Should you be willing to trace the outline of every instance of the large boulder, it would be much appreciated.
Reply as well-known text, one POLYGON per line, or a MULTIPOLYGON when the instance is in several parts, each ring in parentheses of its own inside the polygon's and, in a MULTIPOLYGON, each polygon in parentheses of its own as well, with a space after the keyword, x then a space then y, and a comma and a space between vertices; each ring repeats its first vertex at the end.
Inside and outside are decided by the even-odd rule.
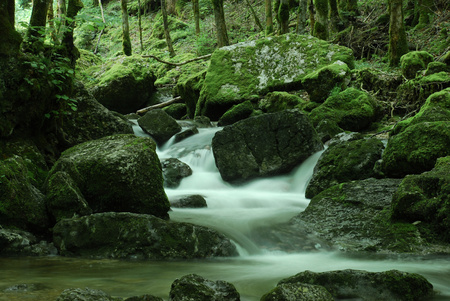
POLYGON ((45 234, 48 230, 50 223, 47 213, 43 194, 33 183, 32 177, 32 172, 28 169, 24 159, 16 154, 6 159, 0 161, 0 226, 4 226, 13 227, 39 234, 45 234))
POLYGON ((36 236, 29 232, 24 231, 15 229, 4 229, 0 227, 0 256, 46 256, 57 255, 57 250, 52 243, 48 243, 47 241, 43 240, 39 240, 36 236))
POLYGON ((311 36, 306 36, 291 34, 281 35, 282 36, 264 38, 259 40, 240 43, 218 49, 213 53, 196 108, 196 115, 204 115, 209 117, 213 120, 217 120, 231 107, 246 100, 254 100, 270 91, 289 88, 294 89, 302 88, 301 80, 308 74, 320 68, 331 64, 339 60, 345 63, 352 68, 354 64, 353 52, 348 48, 329 43, 311 36))
POLYGON ((225 236, 205 227, 184 223, 166 221, 151 215, 128 213, 107 212, 109 213, 98 213, 83 217, 62 220, 56 224, 53 230, 55 245, 62 255, 98 258, 145 259, 176 259, 203 258, 219 256, 237 256, 236 247, 225 236))
POLYGON ((76 81, 75 86, 75 94, 74 98, 77 102, 77 110, 68 115, 62 117, 65 119, 61 126, 61 129, 64 134, 64 138, 70 146, 97 139, 115 134, 133 134, 132 125, 128 121, 111 112, 96 100, 92 94, 86 89, 82 83, 76 81))
POLYGON ((275 175, 288 172, 301 163, 312 154, 322 149, 322 144, 306 115, 296 110, 288 110, 280 112, 260 115, 243 120, 231 125, 216 133, 212 140, 212 146, 216 164, 224 181, 237 182, 247 180, 252 178, 275 175))
POLYGON ((298 283, 282 283, 284 284, 279 284, 272 290, 261 297, 260 301, 296 301, 300 300, 317 301, 333 301, 334 299, 325 287, 317 285, 298 283))
POLYGON ((416 225, 397 221, 390 221, 390 211, 392 198, 402 180, 396 179, 371 179, 341 183, 325 190, 313 197, 306 209, 291 220, 289 225, 294 229, 308 229, 310 233, 315 234, 340 250, 349 252, 368 251, 383 253, 423 253, 436 252, 449 253, 450 249, 448 245, 427 241, 427 235, 422 235, 416 225))
POLYGON ((392 270, 381 272, 371 272, 360 270, 340 270, 334 271, 316 273, 309 271, 301 272, 291 277, 281 280, 278 285, 294 284, 300 287, 304 284, 311 284, 323 286, 328 290, 335 299, 354 299, 368 301, 386 300, 399 301, 415 301, 426 300, 434 295, 432 284, 425 278, 418 274, 392 270))
POLYGON ((402 73, 407 79, 412 79, 416 77, 418 71, 426 69, 428 64, 434 60, 432 55, 425 51, 413 51, 404 55, 400 58, 400 62, 402 73))
POLYGON ((155 109, 148 112, 142 117, 138 119, 138 123, 141 128, 146 132, 152 136, 158 143, 163 143, 170 139, 172 136, 181 131, 181 126, 177 123, 175 119, 168 115, 164 110, 160 109, 155 109))
POLYGON ((421 122, 407 127, 401 132, 389 138, 388 143, 382 157, 382 170, 386 176, 393 177, 403 177, 409 174, 416 174, 431 170, 435 165, 437 158, 450 155, 450 121, 438 121, 434 122, 421 122))
POLYGON ((142 107, 149 102, 154 91, 154 83, 156 79, 151 69, 149 61, 143 58, 122 56, 123 57, 115 57, 106 63, 88 68, 85 72, 95 79, 90 84, 92 93, 99 102, 109 109, 124 114, 134 112, 142 107))
POLYGON ((392 220, 416 223, 419 230, 428 233, 433 233, 431 236, 441 241, 450 242, 450 157, 445 157, 437 160, 436 166, 431 171, 423 173, 419 175, 409 175, 404 178, 401 183, 393 198, 391 213, 392 220))
POLYGON ((175 280, 172 284, 169 296, 169 301, 188 301, 192 300, 201 301, 240 301, 240 296, 233 284, 221 280, 213 281, 206 279, 199 275, 194 274, 190 274, 175 280))
POLYGON ((337 184, 353 180, 358 180, 370 178, 375 176, 374 165, 381 157, 382 152, 384 148, 384 144, 379 140, 374 137, 369 139, 362 139, 350 141, 343 141, 329 146, 321 156, 314 170, 314 174, 306 189, 306 197, 311 198, 326 189, 337 184))
MULTIPOLYGON (((79 194, 74 191, 69 192, 75 185, 65 185, 73 180, 87 203, 93 212, 120 211, 151 214, 167 219, 170 206, 163 188, 163 180, 160 161, 155 151, 156 147, 155 143, 151 138, 137 137, 133 135, 115 135, 83 143, 64 151, 49 173, 49 179, 55 178, 58 172, 66 172, 72 180, 69 180, 67 176, 58 181, 49 181, 48 191, 69 195, 76 200, 79 194)), ((71 216, 69 211, 65 216, 71 216)), ((58 206, 54 203, 52 207, 58 206)))
POLYGON ((312 110, 309 115, 314 126, 317 126, 321 121, 326 120, 334 123, 344 130, 353 131, 359 131, 368 127, 378 116, 379 107, 375 99, 365 92, 353 88, 349 88, 339 93, 332 95, 322 104, 318 107, 312 110))

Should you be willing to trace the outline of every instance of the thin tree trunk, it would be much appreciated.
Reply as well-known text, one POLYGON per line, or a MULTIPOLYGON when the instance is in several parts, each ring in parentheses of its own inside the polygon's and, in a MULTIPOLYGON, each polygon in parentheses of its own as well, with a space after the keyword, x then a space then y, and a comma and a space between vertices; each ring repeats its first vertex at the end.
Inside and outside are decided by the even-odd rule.
POLYGON ((312 35, 314 31, 315 21, 315 9, 314 5, 313 0, 307 0, 308 2, 308 8, 310 24, 310 32, 312 35))
POLYGON ((330 18, 332 29, 335 31, 339 31, 343 29, 342 26, 343 25, 341 20, 339 14, 337 3, 337 0, 329 0, 330 14, 330 18))
MULTIPOLYGON (((98 4, 100 8, 102 17, 102 20, 104 24, 104 26, 106 26, 106 22, 104 16, 103 6, 101 0, 98 0, 98 4)), ((104 29, 103 27, 101 31, 100 31, 96 46, 94 50, 94 54, 96 54, 98 50, 98 48, 102 34, 103 34, 104 29)))
POLYGON ((272 0, 265 0, 265 6, 266 24, 266 36, 271 35, 273 32, 273 26, 272 7, 272 0))
POLYGON ((199 4, 199 0, 192 0, 193 8, 194 17, 195 25, 195 31, 197 36, 200 35, 200 21, 199 4))
POLYGON ((53 1, 49 1, 47 16, 48 25, 49 25, 51 31, 50 33, 52 41, 56 44, 59 44, 59 40, 57 35, 56 28, 54 22, 54 16, 53 5, 53 1))
POLYGON ((30 22, 27 34, 28 41, 31 43, 30 47, 34 50, 39 51, 43 50, 43 44, 45 35, 42 30, 45 28, 46 24, 48 6, 49 0, 34 0, 30 22))
POLYGON ((229 43, 226 26, 224 13, 223 6, 223 0, 212 0, 213 7, 214 11, 215 22, 216 26, 216 30, 218 45, 219 48, 225 46, 229 45, 229 43))
POLYGON ((284 34, 289 32, 289 0, 281 0, 280 3, 278 10, 278 15, 280 23, 280 34, 284 34))
POLYGON ((403 17, 403 13, 402 0, 390 0, 389 3, 390 16, 389 39, 389 62, 390 66, 398 66, 400 59, 400 57, 408 52, 406 36, 403 17))
POLYGON ((264 28, 261 23, 258 17, 250 3, 249 0, 246 0, 246 3, 250 10, 255 20, 255 22, 262 32, 263 30, 264 32, 264 28))
POLYGON ((307 23, 308 16, 307 11, 307 0, 299 0, 298 14, 297 18, 296 31, 297 34, 301 34, 306 32, 305 28, 307 23))
POLYGON ((62 32, 65 27, 66 21, 66 1, 64 0, 58 0, 57 3, 57 16, 58 20, 57 29, 58 36, 61 41, 63 34, 62 32))
POLYGON ((123 39, 123 50, 125 55, 130 56, 131 56, 132 52, 131 42, 129 32, 128 12, 127 7, 127 0, 121 0, 122 15, 122 19, 123 39))
POLYGON ((165 0, 161 0, 161 9, 163 17, 164 32, 166 41, 171 58, 175 56, 175 53, 173 47, 169 29, 167 13, 165 5, 166 5, 165 0))
POLYGON ((142 25, 141 8, 141 2, 142 1, 138 0, 138 20, 139 34, 140 40, 141 52, 145 51, 144 50, 142 34, 142 25))
POLYGON ((328 25, 328 0, 314 0, 314 5, 316 9, 316 19, 314 25, 313 36, 314 36, 320 39, 327 40, 329 36, 328 25))
POLYGON ((66 56, 71 59, 71 64, 74 69, 76 61, 79 57, 79 53, 78 49, 74 46, 73 31, 75 26, 75 22, 74 20, 79 11, 83 7, 83 3, 79 0, 69 0, 68 2, 67 15, 68 19, 67 23, 67 27, 64 31, 63 39, 61 43, 64 47, 66 52, 66 56))

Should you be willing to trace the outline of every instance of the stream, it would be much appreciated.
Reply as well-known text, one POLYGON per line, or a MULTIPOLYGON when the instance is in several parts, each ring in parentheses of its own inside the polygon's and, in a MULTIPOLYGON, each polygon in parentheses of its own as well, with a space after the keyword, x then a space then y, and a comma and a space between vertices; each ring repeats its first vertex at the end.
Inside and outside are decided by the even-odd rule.
MULTIPOLYGON (((223 182, 215 165, 211 149, 211 139, 220 128, 199 129, 200 133, 175 144, 171 140, 157 150, 160 158, 175 157, 188 164, 193 169, 193 175, 184 179, 177 189, 165 189, 170 200, 183 195, 198 194, 206 198, 208 207, 199 209, 185 209, 173 208, 169 215, 172 220, 187 222, 208 226, 226 235, 236 244, 240 256, 233 258, 218 258, 202 260, 152 261, 97 260, 58 257, 42 257, 0 258, 0 300, 54 300, 64 289, 73 287, 100 289, 114 296, 127 297, 149 294, 168 299, 171 283, 177 278, 194 272, 210 280, 225 280, 234 284, 244 301, 254 301, 273 288, 280 279, 308 270, 318 272, 345 269, 359 269, 377 272, 393 269, 418 273, 426 277, 440 294, 432 300, 450 300, 450 256, 414 256, 352 255, 323 249, 320 245, 310 250, 302 250, 292 253, 285 252, 276 245, 262 247, 255 240, 254 233, 259 229, 269 229, 287 221, 307 207, 309 200, 304 197, 306 186, 321 153, 316 153, 289 174, 275 177, 254 180, 244 185, 233 185, 223 182)), ((145 135, 137 126, 135 135, 145 135)))

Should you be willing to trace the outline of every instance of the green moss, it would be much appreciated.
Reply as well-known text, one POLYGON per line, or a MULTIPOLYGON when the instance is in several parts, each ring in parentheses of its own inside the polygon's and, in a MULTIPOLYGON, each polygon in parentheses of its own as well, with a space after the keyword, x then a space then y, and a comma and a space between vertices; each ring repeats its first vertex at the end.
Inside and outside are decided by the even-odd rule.
POLYGON ((260 100, 258 103, 259 108, 265 112, 270 113, 276 112, 288 109, 298 108, 304 105, 306 103, 299 96, 287 92, 283 92, 271 92, 266 95, 264 99, 260 100))
POLYGON ((221 126, 229 125, 234 123, 240 120, 247 118, 252 114, 254 110, 251 101, 246 101, 244 102, 234 106, 226 112, 225 113, 219 120, 218 125, 221 126))
POLYGON ((412 79, 416 77, 418 71, 426 69, 428 64, 434 60, 432 55, 425 51, 414 51, 407 53, 400 58, 400 62, 402 73, 407 79, 412 79))

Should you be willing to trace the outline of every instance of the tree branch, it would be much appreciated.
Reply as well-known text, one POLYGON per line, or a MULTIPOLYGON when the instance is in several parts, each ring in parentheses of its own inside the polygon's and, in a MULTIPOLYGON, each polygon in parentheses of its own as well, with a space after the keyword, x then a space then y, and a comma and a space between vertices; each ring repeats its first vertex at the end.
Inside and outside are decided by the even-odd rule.
POLYGON ((171 104, 176 102, 177 101, 181 100, 181 97, 179 96, 165 102, 154 105, 141 109, 136 112, 138 114, 143 114, 149 111, 154 109, 161 108, 165 107, 171 104))

